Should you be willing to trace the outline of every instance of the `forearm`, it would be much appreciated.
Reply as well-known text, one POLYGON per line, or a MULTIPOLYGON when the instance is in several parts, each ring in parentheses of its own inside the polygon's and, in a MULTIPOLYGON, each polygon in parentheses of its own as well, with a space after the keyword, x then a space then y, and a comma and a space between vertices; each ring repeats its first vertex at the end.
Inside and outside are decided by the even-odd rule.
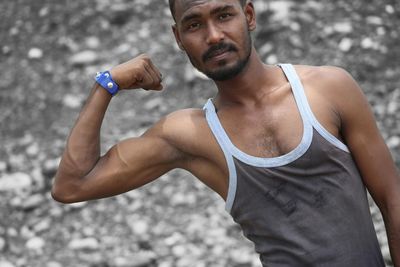
MULTIPOLYGON (((118 158, 110 151, 104 157, 100 158, 100 130, 105 113, 112 97, 110 93, 96 83, 89 96, 69 136, 52 189, 52 196, 57 200, 63 202, 70 202, 81 201, 85 199, 92 199, 96 196, 108 195, 104 191, 110 192, 109 184, 103 182, 109 179, 105 176, 111 177, 110 173, 114 168, 113 164, 118 165, 116 160, 110 162, 110 158, 118 158), (109 163, 108 167, 105 167, 105 161, 109 163)), ((161 75, 148 56, 144 55, 139 56, 119 65, 110 70, 110 74, 120 90, 127 89, 135 89, 142 88, 148 90, 162 90, 161 75)))
POLYGON ((391 207, 387 214, 383 214, 383 218, 384 218, 390 252, 393 263, 395 267, 400 267, 400 205, 398 204, 395 206, 391 207))
POLYGON ((103 119, 111 98, 110 94, 96 83, 93 88, 84 106, 81 111, 77 120, 69 135, 56 177, 53 188, 53 195, 61 196, 74 186, 78 186, 83 177, 93 169, 100 156, 100 131, 103 119))
POLYGON ((76 171, 85 174, 91 170, 100 156, 100 131, 103 119, 108 106, 111 99, 111 95, 106 90, 102 88, 96 83, 93 88, 68 138, 63 157, 68 164, 72 164, 76 169, 76 171))

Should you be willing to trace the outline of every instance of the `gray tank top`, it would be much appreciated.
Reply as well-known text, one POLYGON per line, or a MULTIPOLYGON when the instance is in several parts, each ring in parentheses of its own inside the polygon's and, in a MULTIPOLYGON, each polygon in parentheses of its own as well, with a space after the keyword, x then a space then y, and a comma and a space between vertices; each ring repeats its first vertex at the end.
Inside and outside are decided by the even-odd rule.
POLYGON ((262 262, 263 267, 325 266, 330 267, 372 267, 385 266, 372 221, 365 187, 359 172, 346 145, 329 133, 316 119, 309 105, 302 85, 292 65, 288 64, 280 64, 290 84, 303 124, 303 136, 299 145, 292 151, 282 156, 271 158, 262 158, 249 155, 238 149, 230 140, 219 120, 214 105, 210 99, 204 108, 208 123, 225 156, 229 172, 229 189, 226 202, 226 209, 241 227, 245 236, 253 242, 262 262))

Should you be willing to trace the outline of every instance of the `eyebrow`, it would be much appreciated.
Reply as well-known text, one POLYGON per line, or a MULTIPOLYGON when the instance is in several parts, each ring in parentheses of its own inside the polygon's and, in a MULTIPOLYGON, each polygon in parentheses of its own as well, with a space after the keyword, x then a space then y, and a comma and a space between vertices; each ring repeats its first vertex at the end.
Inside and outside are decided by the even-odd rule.
POLYGON ((226 11, 233 8, 234 6, 230 4, 225 5, 220 7, 218 7, 214 9, 209 13, 212 15, 214 15, 218 13, 226 11))
POLYGON ((192 13, 190 14, 189 14, 185 16, 181 19, 181 22, 182 24, 193 19, 201 17, 200 13, 192 13))
MULTIPOLYGON (((214 15, 218 13, 226 11, 233 8, 234 6, 230 4, 228 4, 223 6, 215 8, 216 9, 211 10, 210 14, 213 15, 214 15)), ((195 19, 201 17, 201 13, 195 12, 188 14, 181 19, 181 22, 182 24, 193 19, 195 19)))

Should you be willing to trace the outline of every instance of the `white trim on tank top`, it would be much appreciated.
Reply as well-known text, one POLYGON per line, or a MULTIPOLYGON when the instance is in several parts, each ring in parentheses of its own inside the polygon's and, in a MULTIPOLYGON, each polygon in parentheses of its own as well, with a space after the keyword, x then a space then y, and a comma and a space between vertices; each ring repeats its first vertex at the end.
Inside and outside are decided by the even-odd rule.
POLYGON ((301 90, 299 90, 301 102, 305 109, 307 118, 320 135, 329 142, 336 147, 348 153, 350 152, 347 146, 333 135, 324 127, 320 123, 316 118, 312 111, 308 101, 302 84, 300 79, 297 74, 292 64, 278 64, 283 70, 288 80, 292 80, 291 84, 295 84, 296 87, 301 88, 301 90))
POLYGON ((226 210, 230 212, 235 198, 237 185, 237 177, 235 165, 233 161, 233 157, 249 165, 257 167, 277 167, 286 165, 294 161, 303 155, 307 151, 311 144, 313 135, 313 127, 329 142, 341 149, 347 152, 349 151, 346 146, 332 135, 317 121, 310 108, 304 92, 304 89, 298 76, 295 71, 294 67, 290 64, 279 64, 288 80, 290 84, 303 124, 303 135, 301 141, 298 146, 291 151, 281 156, 267 158, 252 156, 242 151, 233 144, 223 127, 219 119, 214 104, 210 98, 204 106, 207 121, 224 154, 227 163, 229 174, 229 183, 228 194, 226 200, 226 210))
POLYGON ((215 107, 210 98, 205 107, 206 112, 210 127, 213 131, 221 147, 226 150, 232 155, 239 160, 249 165, 260 167, 276 167, 285 165, 295 160, 305 153, 309 147, 311 143, 312 137, 312 125, 304 119, 304 115, 301 115, 303 122, 303 134, 302 139, 298 146, 288 153, 277 157, 270 157, 268 158, 252 156, 242 151, 233 144, 224 129, 221 123, 215 110, 215 107))
POLYGON ((212 111, 208 105, 206 104, 203 109, 205 110, 206 115, 206 119, 216 139, 222 150, 226 160, 229 174, 229 180, 228 191, 226 199, 225 208, 228 213, 230 213, 235 198, 237 185, 237 174, 236 169, 233 158, 231 154, 228 150, 226 145, 223 139, 219 128, 214 126, 215 124, 215 119, 212 115, 212 111))

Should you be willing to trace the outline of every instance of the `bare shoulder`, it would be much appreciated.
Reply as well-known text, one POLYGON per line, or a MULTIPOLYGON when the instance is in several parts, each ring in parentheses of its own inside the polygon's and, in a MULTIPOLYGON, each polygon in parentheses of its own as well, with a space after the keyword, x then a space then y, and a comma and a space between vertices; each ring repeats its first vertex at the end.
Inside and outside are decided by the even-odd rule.
POLYGON ((322 98, 328 101, 337 108, 346 104, 351 104, 347 102, 354 100, 354 98, 365 99, 361 89, 349 72, 342 68, 334 66, 311 66, 297 65, 295 67, 308 95, 318 95, 322 98))
POLYGON ((349 73, 343 68, 332 66, 314 66, 296 65, 295 68, 303 86, 309 104, 313 113, 319 122, 332 134, 338 138, 341 138, 343 128, 346 121, 350 122, 354 119, 347 119, 354 117, 352 114, 356 113, 358 108, 368 106, 368 102, 361 89, 349 73))
POLYGON ((175 111, 169 114, 162 118, 152 127, 143 134, 146 135, 156 135, 160 137, 166 138, 170 138, 175 139, 176 137, 181 138, 197 130, 202 127, 202 124, 206 123, 204 112, 200 109, 196 109, 184 109, 175 111))
POLYGON ((145 136, 155 136, 161 138, 174 147, 185 153, 194 154, 197 149, 197 144, 203 139, 209 138, 209 131, 203 110, 194 108, 192 109, 184 109, 173 112, 162 118, 151 128, 142 135, 145 136))
POLYGON ((301 79, 308 81, 312 80, 317 83, 321 83, 321 81, 324 85, 333 86, 338 86, 342 87, 343 86, 350 85, 355 82, 354 80, 348 71, 340 67, 332 66, 316 66, 300 65, 296 65, 295 68, 301 79))
POLYGON ((295 68, 300 77, 303 82, 312 87, 317 87, 321 90, 324 90, 324 94, 328 91, 332 91, 344 93, 349 90, 354 90, 359 88, 356 82, 353 78, 349 72, 342 68, 334 66, 314 66, 296 65, 295 68))

